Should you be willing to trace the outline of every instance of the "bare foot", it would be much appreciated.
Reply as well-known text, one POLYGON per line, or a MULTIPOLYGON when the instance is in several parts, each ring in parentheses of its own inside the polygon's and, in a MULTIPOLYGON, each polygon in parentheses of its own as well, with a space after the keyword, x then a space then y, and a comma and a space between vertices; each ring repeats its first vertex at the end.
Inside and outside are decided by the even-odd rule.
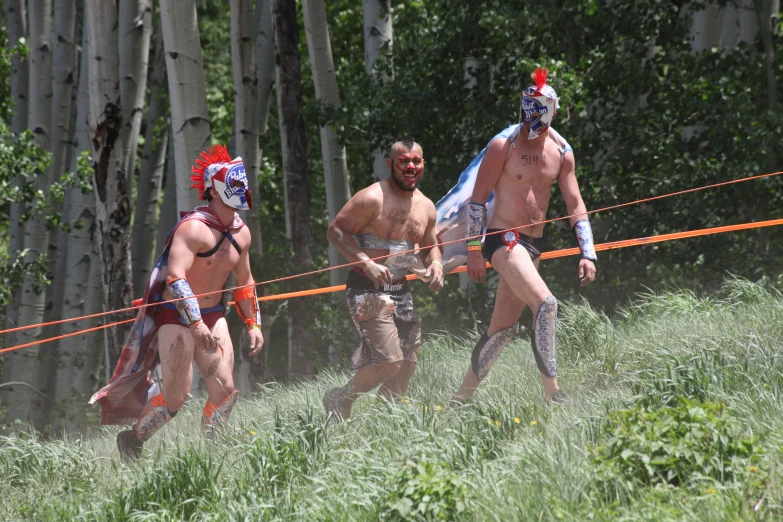
POLYGON ((323 400, 323 405, 328 415, 332 415, 342 420, 346 420, 350 417, 352 406, 347 396, 348 394, 345 387, 336 387, 328 390, 325 394, 323 400))

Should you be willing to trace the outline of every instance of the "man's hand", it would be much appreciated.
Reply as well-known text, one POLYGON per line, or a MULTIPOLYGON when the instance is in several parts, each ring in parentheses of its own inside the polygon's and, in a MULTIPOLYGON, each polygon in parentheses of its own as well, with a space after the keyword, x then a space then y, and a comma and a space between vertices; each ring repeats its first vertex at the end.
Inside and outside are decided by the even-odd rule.
POLYGON ((428 268, 424 275, 424 279, 431 282, 428 289, 435 291, 439 290, 443 288, 444 278, 443 269, 442 265, 438 262, 432 262, 428 268))
POLYGON ((381 284, 390 284, 392 281, 391 273, 387 267, 371 261, 370 261, 362 267, 365 274, 369 278, 374 282, 376 291, 381 284))
POLYGON ((592 283, 595 279, 596 274, 596 270, 595 265, 593 261, 588 259, 582 258, 579 264, 579 273, 580 285, 583 287, 588 285, 592 283))
POLYGON ((261 328, 252 328, 248 331, 248 335, 250 342, 250 347, 249 356, 253 356, 260 352, 263 346, 264 340, 261 328))
POLYGON ((211 354, 217 351, 218 347, 217 341, 213 337, 208 327, 201 320, 199 322, 189 327, 189 328, 194 340, 196 348, 202 350, 203 353, 211 354))
POLYGON ((486 264, 483 255, 481 251, 469 251, 468 253, 467 270, 469 277, 479 283, 483 283, 486 275, 486 264))

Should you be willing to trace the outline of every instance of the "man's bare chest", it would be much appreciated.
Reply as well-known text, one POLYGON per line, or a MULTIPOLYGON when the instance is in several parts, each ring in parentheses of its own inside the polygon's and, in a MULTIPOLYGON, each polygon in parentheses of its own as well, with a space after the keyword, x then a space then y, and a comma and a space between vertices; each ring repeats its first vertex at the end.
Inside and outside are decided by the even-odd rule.
POLYGON ((553 151, 548 148, 541 150, 522 150, 512 149, 505 163, 501 176, 509 189, 515 186, 540 186, 547 189, 552 185, 557 178, 560 168, 560 156, 557 151, 553 151))
POLYGON ((213 237, 209 249, 205 249, 197 254, 193 265, 212 270, 229 271, 233 269, 239 261, 241 253, 248 247, 243 237, 237 237, 237 235, 229 234, 225 235, 217 230, 210 229, 213 237))
POLYGON ((415 207, 411 208, 406 208, 402 206, 392 204, 390 205, 385 205, 380 215, 375 221, 375 229, 379 231, 378 235, 387 239, 397 239, 406 240, 418 243, 422 238, 426 225, 426 213, 422 210, 415 207))

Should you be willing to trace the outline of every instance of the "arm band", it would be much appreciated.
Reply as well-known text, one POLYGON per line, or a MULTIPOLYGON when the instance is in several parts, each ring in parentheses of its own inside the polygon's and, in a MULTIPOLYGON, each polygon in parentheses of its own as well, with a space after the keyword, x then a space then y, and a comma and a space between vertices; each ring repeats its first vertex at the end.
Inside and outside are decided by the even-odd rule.
POLYGON ((238 315, 246 325, 249 330, 253 328, 261 328, 262 323, 255 286, 249 286, 234 291, 233 296, 238 315), (252 310, 250 317, 246 317, 239 305, 239 301, 245 300, 247 299, 251 299, 250 305, 252 310))
POLYGON ((594 245, 591 227, 589 221, 585 219, 577 221, 574 226, 573 229, 577 239, 582 258, 591 260, 592 261, 597 261, 597 257, 594 245))
POLYGON ((198 303, 186 279, 182 278, 168 281, 166 286, 173 297, 180 300, 174 302, 175 305, 185 323, 189 326, 201 321, 201 315, 198 303))
POLYGON ((486 209, 485 205, 477 203, 469 202, 467 209, 467 220, 466 237, 473 239, 468 239, 468 244, 480 244, 482 238, 478 237, 473 237, 483 235, 485 230, 486 209))

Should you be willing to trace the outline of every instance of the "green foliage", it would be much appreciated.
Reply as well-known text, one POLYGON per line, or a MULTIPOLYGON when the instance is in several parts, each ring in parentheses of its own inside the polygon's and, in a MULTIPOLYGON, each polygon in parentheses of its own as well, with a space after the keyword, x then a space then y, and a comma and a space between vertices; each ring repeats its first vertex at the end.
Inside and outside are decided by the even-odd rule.
POLYGON ((693 487, 702 485, 705 480, 727 483, 745 478, 759 462, 762 455, 757 437, 749 434, 732 416, 725 405, 681 398, 678 405, 651 409, 638 405, 629 409, 611 411, 599 437, 598 444, 590 449, 591 464, 595 466, 597 487, 610 496, 615 493, 618 484, 632 492, 644 487, 662 485, 693 487))
POLYGON ((392 479, 390 492, 384 500, 384 510, 381 520, 414 520, 419 521, 442 520, 455 520, 467 515, 467 488, 465 482, 445 464, 436 460, 422 459, 415 461, 408 459, 392 479))
POLYGON ((49 283, 46 273, 48 258, 46 254, 41 255, 35 258, 31 261, 25 261, 27 251, 26 250, 19 253, 17 257, 12 259, 6 252, 0 251, 0 307, 4 307, 8 305, 19 290, 25 278, 28 276, 32 277, 33 285, 33 291, 40 294, 49 283))

